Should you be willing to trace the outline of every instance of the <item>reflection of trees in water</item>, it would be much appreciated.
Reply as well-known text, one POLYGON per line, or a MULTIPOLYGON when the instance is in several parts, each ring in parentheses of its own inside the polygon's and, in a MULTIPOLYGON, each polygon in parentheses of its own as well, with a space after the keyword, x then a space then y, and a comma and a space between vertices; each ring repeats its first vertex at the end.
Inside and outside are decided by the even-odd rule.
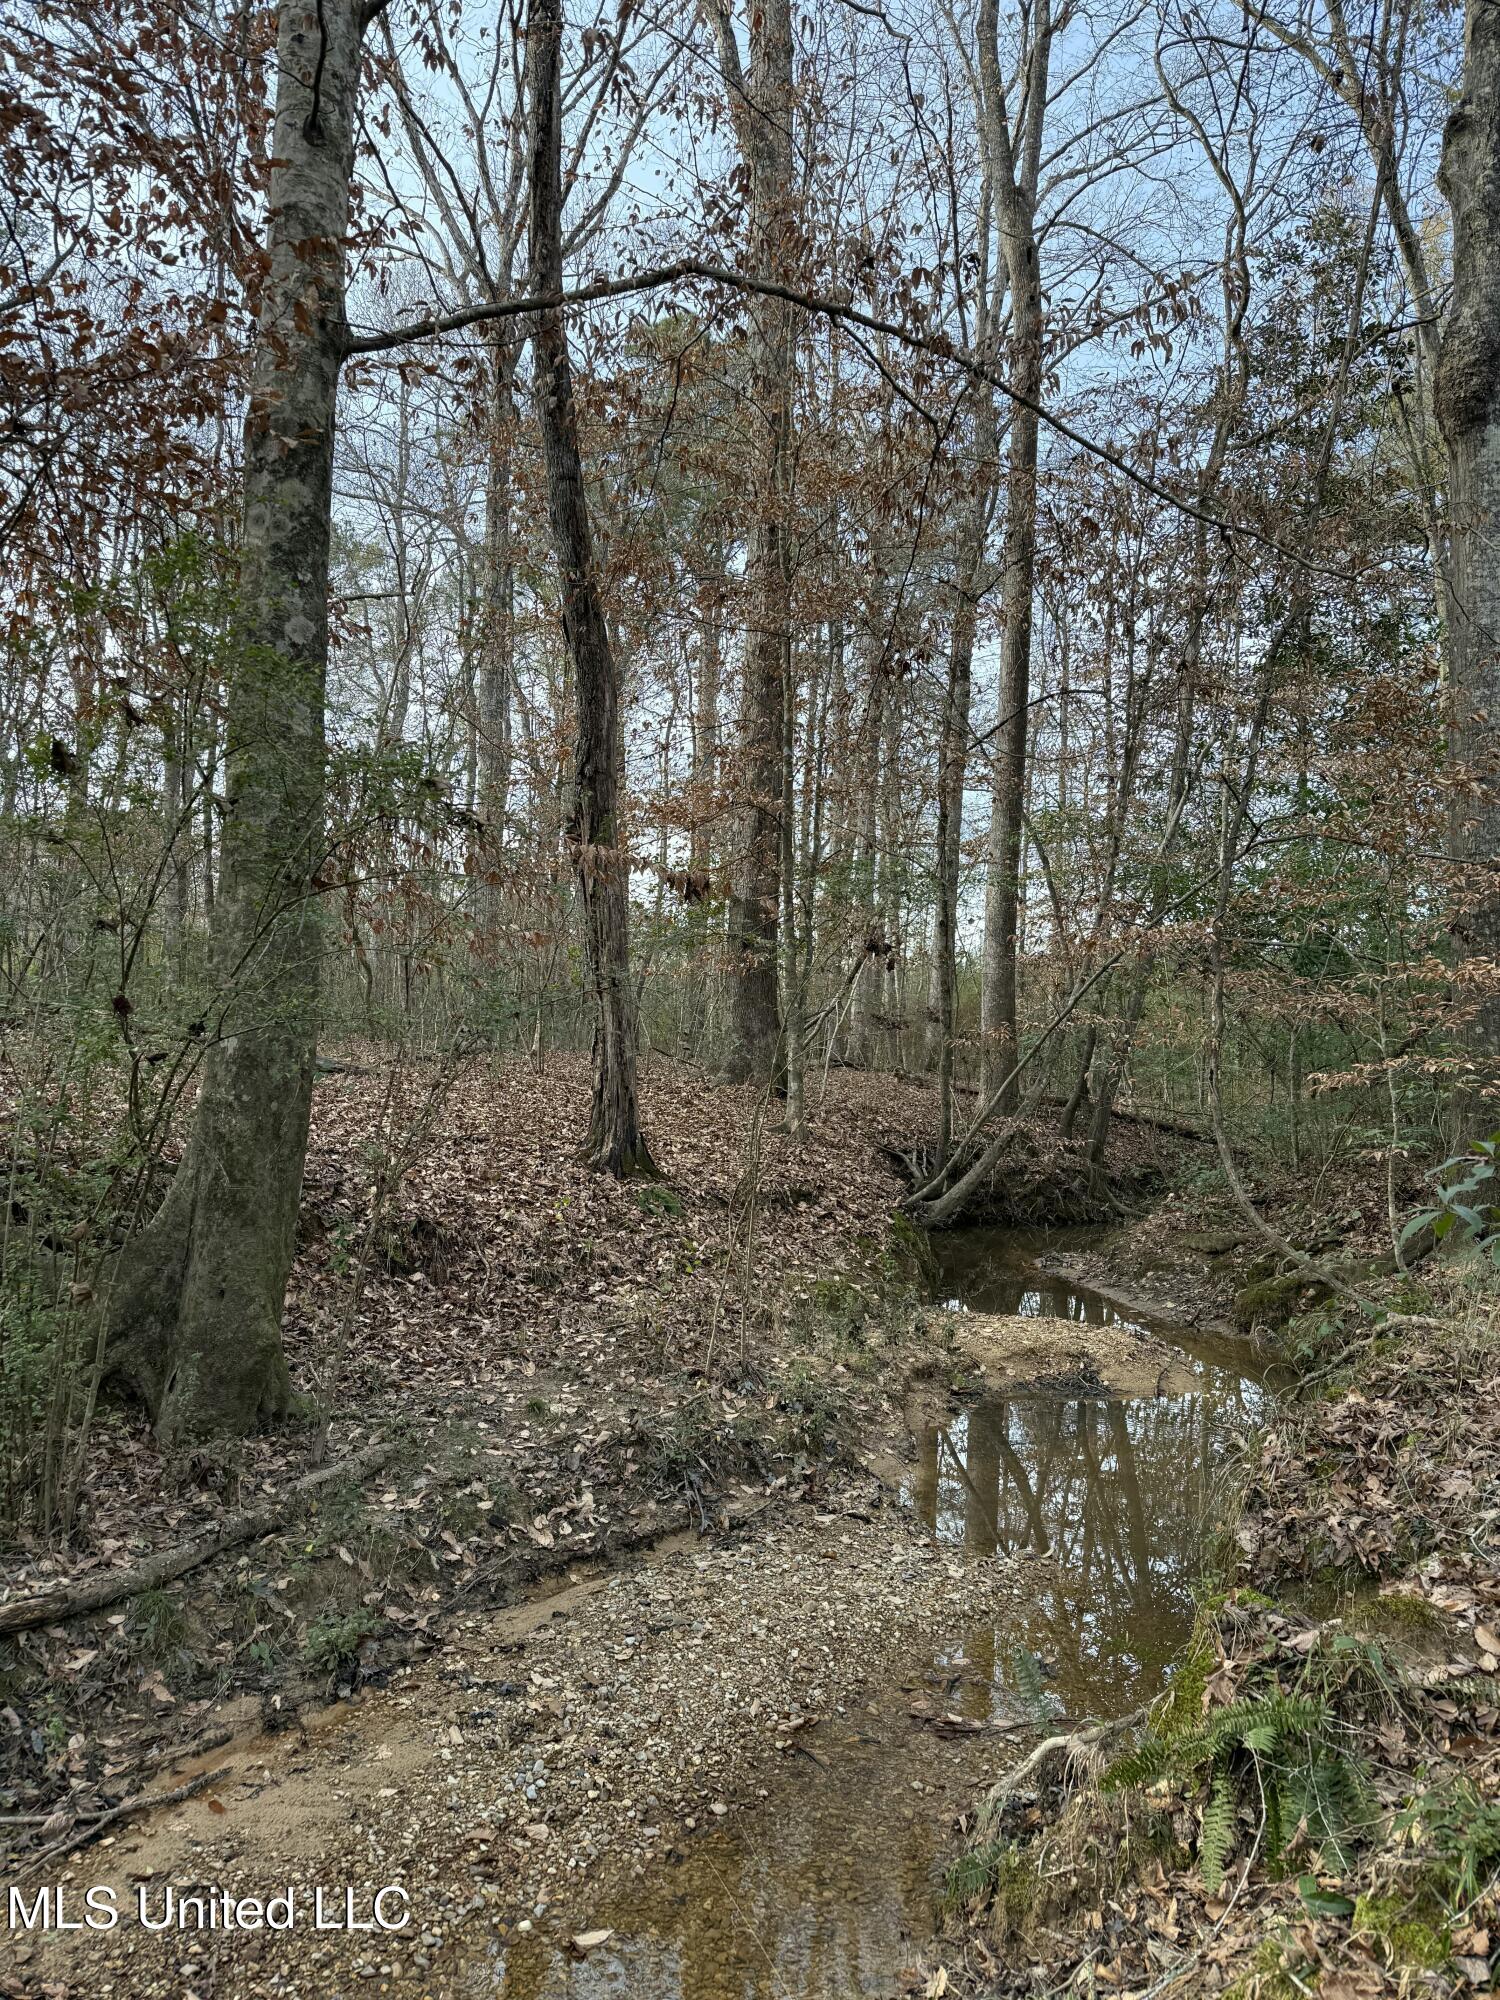
POLYGON ((1243 1386, 1228 1371, 1208 1370, 1201 1395, 1126 1402, 1101 1399, 988 1399, 976 1405, 939 1440, 924 1440, 914 1497, 919 1514, 944 1537, 981 1552, 1015 1553, 1047 1547, 1052 1559, 1035 1567, 1036 1609, 1026 1637, 1056 1665, 1060 1687, 1071 1706, 1086 1696, 1091 1709, 1126 1708, 1153 1691, 1191 1616, 1191 1585, 1200 1568, 1203 1526, 1218 1457, 1216 1440, 1227 1417, 1253 1414, 1243 1386))

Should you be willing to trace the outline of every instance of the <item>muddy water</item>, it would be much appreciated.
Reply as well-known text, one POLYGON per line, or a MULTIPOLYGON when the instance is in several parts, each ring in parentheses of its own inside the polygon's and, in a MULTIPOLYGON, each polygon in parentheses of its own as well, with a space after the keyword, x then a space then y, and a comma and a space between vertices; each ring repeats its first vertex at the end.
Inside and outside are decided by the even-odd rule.
MULTIPOLYGON (((1155 1328, 1181 1349, 1192 1389, 1147 1401, 1034 1393, 981 1400, 919 1438, 905 1502, 939 1539, 981 1559, 997 1554, 1024 1567, 1014 1618, 935 1636, 929 1655, 858 1717, 815 1730, 786 1757, 760 1808, 695 1838, 587 1918, 614 1936, 580 1960, 544 1933, 495 1939, 468 1967, 466 1992, 524 2000, 858 2000, 902 1992, 928 1941, 953 1814, 1015 1753, 1026 1704, 1018 1686, 1039 1676, 1057 1714, 1119 1714, 1158 1690, 1186 1633, 1214 1480, 1232 1436, 1255 1426, 1264 1394, 1244 1353, 1155 1328), (985 1725, 981 1734, 938 1734, 912 1710, 952 1714, 985 1725)), ((1083 1238, 969 1230, 937 1239, 943 1269, 937 1298, 950 1308, 1146 1323, 1047 1272, 1035 1260, 1083 1238)))

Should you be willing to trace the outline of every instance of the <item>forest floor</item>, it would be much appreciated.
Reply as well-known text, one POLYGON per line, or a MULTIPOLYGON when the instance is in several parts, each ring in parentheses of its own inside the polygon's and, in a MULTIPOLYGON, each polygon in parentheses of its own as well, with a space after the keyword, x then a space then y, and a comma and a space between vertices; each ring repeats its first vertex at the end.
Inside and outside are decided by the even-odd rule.
MULTIPOLYGON (((357 1052, 321 1084, 287 1333, 309 1421, 228 1451, 161 1457, 133 1412, 107 1415, 86 1510, 69 1550, 15 1550, 14 1595, 126 1569, 384 1438, 398 1448, 369 1480, 332 1482, 264 1535, 162 1589, 4 1643, 0 1730, 15 1879, 112 1886, 125 1912, 174 1883, 298 1901, 295 1932, 36 1935, 0 1952, 0 1994, 240 1997, 493 1992, 503 1951, 507 1997, 559 1993, 556 1950, 576 1966, 663 1897, 695 1972, 663 1968, 661 1992, 755 1991, 728 1882, 795 1836, 807 1846, 790 1880, 835 1905, 892 1872, 909 1880, 913 1920, 890 1937, 872 1992, 1354 1996, 1484 1989, 1500 1929, 1476 1892, 1500 1860, 1500 1291, 1489 1269, 1443 1263, 1408 1279, 1359 1277, 1383 1324, 1293 1277, 1219 1192, 1206 1156, 1145 1125, 1120 1127, 1125 1176, 1137 1187, 1173 1168, 1177 1184, 1074 1269, 1167 1324, 1273 1324, 1307 1386, 1283 1399, 1238 1480, 1223 1565, 1130 1785, 1100 1789, 1114 1744, 1046 1764, 989 1814, 983 1792, 1035 1742, 1035 1717, 986 1707, 994 1672, 936 1635, 1023 1629, 1041 1558, 937 1543, 897 1500, 913 1429, 959 1390, 1177 1395, 1175 1351, 1125 1330, 927 1311, 921 1242, 892 1227, 903 1155, 926 1136, 930 1093, 888 1078, 835 1071, 803 1145, 791 1149, 752 1096, 658 1061, 645 1074, 645 1117, 664 1180, 619 1187, 572 1164, 587 1084, 582 1064, 391 1075, 357 1052), (364 1898, 391 1881, 407 1889, 414 1922, 398 1935, 311 1929, 300 1919, 317 1887, 364 1898), (931 1937, 930 1882, 945 1853, 956 1862, 948 1939, 931 1937), (121 1800, 183 1787, 179 1802, 100 1824, 121 1800)), ((1271 1220, 1344 1270, 1377 1266, 1387 1239, 1386 1191, 1356 1166, 1321 1192, 1316 1225, 1297 1176, 1268 1190, 1271 1220)), ((1047 1147, 1021 1134, 1027 1173, 1047 1147)))
MULTIPOLYGON (((1012 1570, 941 1551, 892 1505, 916 1402, 945 1400, 954 1383, 1158 1372, 1165 1358, 1151 1343, 996 1323, 980 1354, 957 1343, 952 1315, 926 1313, 922 1241, 892 1221, 904 1185, 895 1159, 925 1135, 931 1094, 889 1078, 834 1071, 801 1145, 790 1147, 751 1092, 710 1086, 697 1071, 653 1061, 644 1074, 644 1115, 663 1180, 618 1186, 574 1165, 588 1082, 583 1063, 390 1074, 356 1052, 320 1083, 286 1335, 308 1421, 232 1447, 161 1455, 136 1412, 113 1409, 99 1421, 86 1504, 68 1549, 21 1545, 7 1559, 8 1599, 126 1575, 144 1560, 282 1495, 311 1467, 338 1467, 383 1438, 398 1448, 367 1481, 331 1479, 278 1527, 167 1585, 2 1642, 0 1727, 14 1874, 27 1881, 206 1881, 267 1893, 285 1881, 411 1880, 421 1926, 367 1976, 440 1981, 450 1934, 476 1899, 524 1925, 581 1879, 632 1870, 675 1840, 754 1804, 789 1751, 818 1766, 815 1730, 882 1698, 926 1635, 1016 1591, 1012 1570), (123 1800, 194 1785, 177 1808, 98 1825, 123 1800), (533 1736, 548 1747, 536 1758, 499 1770, 533 1736)), ((69 1959, 69 1939, 22 1943, 0 1991, 177 1992, 324 1992, 363 1956, 347 1939, 314 1939, 259 1971, 242 1937, 187 1955, 124 1928, 69 1959)), ((963 1806, 966 1780, 952 1769, 946 1808, 963 1806)))
POLYGON ((107 1579, 289 1492, 295 1479, 389 1441, 396 1454, 366 1486, 332 1480, 287 1517, 286 1530, 87 1623, 6 1641, 0 1743, 12 1810, 66 1802, 94 1809, 236 1693, 296 1702, 356 1683, 424 1645, 449 1611, 504 1598, 567 1561, 721 1516, 733 1498, 809 1477, 838 1438, 896 1436, 908 1362, 916 1362, 920 1239, 892 1235, 902 1180, 884 1148, 908 1143, 926 1114, 925 1092, 883 1079, 836 1071, 802 1145, 790 1149, 750 1090, 712 1088, 698 1071, 653 1061, 643 1076, 644 1114, 663 1179, 619 1185, 576 1164, 588 1093, 586 1062, 388 1070, 355 1053, 319 1082, 285 1340, 307 1418, 260 1437, 163 1453, 136 1409, 108 1408, 96 1419, 85 1498, 67 1546, 23 1541, 4 1551, 4 1601, 107 1579))

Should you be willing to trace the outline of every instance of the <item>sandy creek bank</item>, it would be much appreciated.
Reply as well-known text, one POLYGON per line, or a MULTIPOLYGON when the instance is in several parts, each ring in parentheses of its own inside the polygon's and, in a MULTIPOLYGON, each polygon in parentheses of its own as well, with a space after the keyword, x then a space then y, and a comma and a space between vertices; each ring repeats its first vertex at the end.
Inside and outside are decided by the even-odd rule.
POLYGON ((1176 1344, 1034 1266, 1035 1243, 997 1232, 970 1232, 950 1244, 939 1299, 973 1311, 957 1340, 969 1394, 919 1413, 899 1491, 872 1475, 768 1505, 746 1491, 740 1524, 712 1537, 679 1536, 614 1568, 578 1565, 547 1597, 457 1621, 441 1651, 299 1729, 230 1746, 207 1761, 224 1772, 204 1793, 78 1855, 64 1882, 114 1887, 123 1916, 113 1931, 9 1942, 18 1990, 119 1995, 325 1996, 389 1992, 547 2000, 623 1993, 644 2000, 829 2000, 921 1990, 944 1849, 956 1814, 1037 1723, 1035 1677, 1056 1714, 1118 1713, 1156 1690, 1187 1625, 1204 1520, 1227 1432, 1254 1424, 1259 1394, 1242 1355, 1176 1344), (134 1913, 141 1886, 155 1915, 166 1886, 245 1897, 293 1892, 302 1921, 291 1932, 143 1932, 134 1913), (362 1912, 387 1883, 410 1896, 411 1924, 390 1935, 313 1930, 313 1890, 340 1912, 349 1886, 362 1912))

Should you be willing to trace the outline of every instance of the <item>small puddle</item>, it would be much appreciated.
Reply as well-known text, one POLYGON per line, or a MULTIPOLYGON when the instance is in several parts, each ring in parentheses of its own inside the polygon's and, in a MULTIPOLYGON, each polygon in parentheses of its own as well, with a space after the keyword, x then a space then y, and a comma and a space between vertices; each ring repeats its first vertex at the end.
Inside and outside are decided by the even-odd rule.
POLYGON ((930 1938, 952 1817, 1019 1749, 998 1733, 945 1736, 913 1719, 914 1706, 988 1723, 1024 1713, 1015 1662, 1024 1648, 1059 1714, 1107 1718, 1155 1695, 1187 1633, 1215 1480, 1230 1441, 1258 1424, 1266 1396, 1254 1357, 1237 1345, 1197 1339, 1140 1318, 1038 1266, 1038 1255, 1084 1247, 1094 1233, 967 1230, 934 1239, 942 1269, 937 1298, 955 1310, 1054 1315, 1103 1324, 1120 1321, 1157 1333, 1178 1348, 1191 1386, 1150 1400, 1033 1391, 979 1400, 920 1437, 904 1500, 941 1542, 1027 1562, 1024 1616, 938 1636, 930 1656, 857 1718, 822 1726, 773 1778, 760 1808, 699 1836, 589 1914, 587 1927, 614 1931, 611 1941, 578 1962, 547 1932, 495 1941, 466 1965, 464 1992, 517 2000, 864 2000, 899 1992, 930 1938))

